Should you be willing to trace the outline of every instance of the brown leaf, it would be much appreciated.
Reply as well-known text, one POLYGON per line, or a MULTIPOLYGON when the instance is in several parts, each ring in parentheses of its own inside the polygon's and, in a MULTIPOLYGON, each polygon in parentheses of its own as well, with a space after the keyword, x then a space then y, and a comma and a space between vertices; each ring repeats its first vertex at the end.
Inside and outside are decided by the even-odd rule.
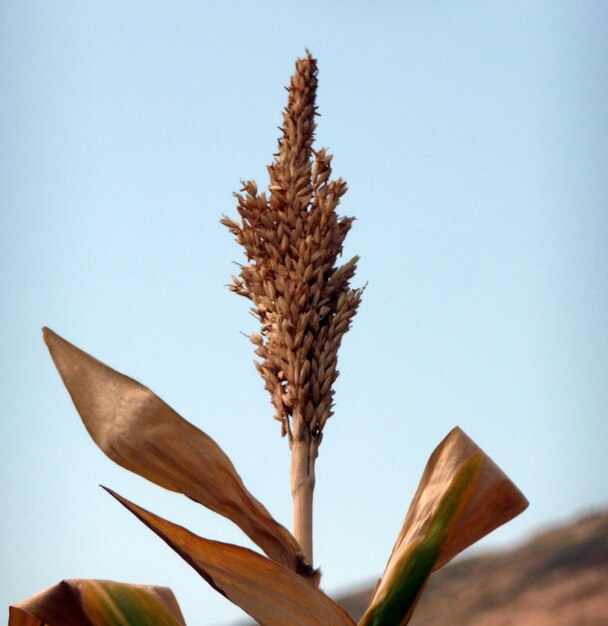
POLYGON ((237 546, 204 539, 181 527, 159 517, 139 507, 107 488, 112 495, 178 553, 214 588, 264 626, 356 626, 345 611, 309 581, 295 574, 290 570, 250 550, 237 546))
POLYGON ((111 581, 83 580, 74 579, 63 581, 9 608, 9 626, 185 626, 185 622, 176 600, 171 590, 165 587, 120 583, 111 581))
POLYGON ((366 626, 403 625, 409 621, 414 607, 431 573, 442 566, 466 548, 523 511, 528 505, 526 498, 491 459, 459 428, 454 428, 431 455, 412 501, 382 578, 376 588, 361 624, 366 626), (410 603, 400 604, 397 593, 409 593, 410 603))
POLYGON ((443 547, 441 555, 433 570, 440 568, 461 552, 500 526, 514 518, 526 509, 529 503, 523 494, 498 466, 457 426, 441 442, 430 457, 407 514, 396 545, 411 541, 429 518, 429 507, 431 502, 437 502, 446 486, 466 460, 474 453, 481 452, 484 456, 475 490, 460 518, 453 528, 443 547))
POLYGON ((64 626, 89 626, 90 622, 83 611, 76 593, 69 581, 61 581, 61 582, 35 595, 12 606, 10 612, 9 626, 15 626, 23 624, 24 626, 37 625, 36 618, 43 624, 47 623, 51 625, 60 624, 64 626), (33 621, 25 621, 28 619, 33 621))
POLYGON ((9 609, 9 619, 8 626, 46 626, 44 622, 22 609, 12 606, 9 609))
POLYGON ((287 529, 275 521, 267 510, 248 492, 230 460, 213 439, 184 419, 146 387, 134 380, 112 369, 65 340, 46 327, 42 333, 55 364, 90 435, 103 452, 118 464, 169 490, 182 493, 234 522, 272 559, 304 576, 318 580, 318 575, 304 561, 299 544, 287 529))

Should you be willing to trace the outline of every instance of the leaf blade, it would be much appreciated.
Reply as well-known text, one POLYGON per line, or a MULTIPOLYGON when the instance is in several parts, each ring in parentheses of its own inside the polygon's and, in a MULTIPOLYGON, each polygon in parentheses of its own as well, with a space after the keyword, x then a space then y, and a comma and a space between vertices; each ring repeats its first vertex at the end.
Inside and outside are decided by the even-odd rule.
POLYGON ((360 626, 403 626, 408 623, 414 608, 431 573, 476 541, 523 511, 528 503, 524 496, 487 455, 460 428, 454 428, 431 454, 382 577, 372 596, 367 611, 359 622, 360 626))
POLYGON ((308 580, 296 574, 291 570, 248 549, 202 538, 184 528, 157 516, 136 505, 109 489, 105 489, 162 539, 196 570, 213 588, 242 609, 264 626, 356 626, 346 612, 308 580))
POLYGON ((106 455, 120 465, 169 490, 181 493, 233 521, 271 558, 304 576, 318 581, 318 575, 305 562, 299 545, 291 533, 274 519, 261 503, 249 493, 229 458, 211 437, 184 419, 144 385, 114 370, 67 341, 48 328, 43 328, 43 336, 56 367, 90 436, 106 455))
POLYGON ((175 609, 179 610, 172 593, 170 599, 166 595, 167 589, 162 590, 158 588, 146 586, 129 586, 111 581, 79 580, 77 584, 84 609, 93 624, 115 624, 123 626, 186 626, 180 611, 178 620, 175 609))
POLYGON ((136 585, 111 581, 75 579, 61 581, 61 582, 9 608, 9 626, 186 626, 183 616, 174 595, 169 588, 147 585, 136 585))
POLYGON ((472 495, 475 480, 478 476, 482 459, 481 454, 473 454, 459 471, 440 500, 424 535, 414 541, 387 566, 384 576, 386 583, 380 590, 376 598, 360 622, 360 626, 387 626, 407 623, 418 599, 441 553, 443 543, 472 495))

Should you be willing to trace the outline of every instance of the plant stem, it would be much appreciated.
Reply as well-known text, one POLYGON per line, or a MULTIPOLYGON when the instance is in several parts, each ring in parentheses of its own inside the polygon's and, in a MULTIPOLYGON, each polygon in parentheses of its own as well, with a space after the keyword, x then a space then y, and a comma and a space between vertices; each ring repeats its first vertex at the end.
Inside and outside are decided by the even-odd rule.
POLYGON ((291 449, 291 490, 293 501, 293 523, 294 535, 300 544, 305 558, 309 565, 313 566, 313 495, 315 483, 314 466, 314 455, 311 455, 311 437, 307 430, 302 436, 294 437, 291 449))

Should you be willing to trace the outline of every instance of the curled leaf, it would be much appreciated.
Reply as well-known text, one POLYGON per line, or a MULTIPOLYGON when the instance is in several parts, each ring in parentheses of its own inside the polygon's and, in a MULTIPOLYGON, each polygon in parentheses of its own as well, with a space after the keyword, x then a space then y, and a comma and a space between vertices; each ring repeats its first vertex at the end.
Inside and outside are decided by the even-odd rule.
POLYGON ((9 626, 186 626, 177 602, 170 589, 163 587, 143 585, 135 585, 110 581, 74 579, 63 581, 9 608, 9 626))
POLYGON ((356 626, 346 612, 309 581, 290 570, 248 549, 202 538, 181 527, 155 515, 139 507, 112 491, 106 490, 160 537, 198 572, 212 587, 246 612, 263 626, 356 626))
POLYGON ((445 564, 457 554, 496 528, 522 512, 527 506, 528 502, 518 489, 488 456, 459 428, 454 428, 431 455, 411 504, 381 580, 375 590, 366 613, 359 622, 360 626, 403 626, 408 623, 416 603, 431 573, 445 564))
POLYGON ((107 366, 62 338, 48 328, 43 328, 43 335, 54 362, 81 418, 91 437, 104 453, 121 466, 169 490, 181 493, 233 521, 272 559, 304 576, 318 581, 318 575, 305 562, 299 545, 291 533, 274 519, 261 503, 248 492, 230 460, 214 440, 183 418, 145 386, 107 366))

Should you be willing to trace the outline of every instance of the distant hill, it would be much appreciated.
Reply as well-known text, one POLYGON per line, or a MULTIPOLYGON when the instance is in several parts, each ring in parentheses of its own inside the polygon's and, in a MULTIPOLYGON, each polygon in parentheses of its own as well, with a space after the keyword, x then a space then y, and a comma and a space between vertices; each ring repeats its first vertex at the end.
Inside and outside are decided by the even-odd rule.
MULTIPOLYGON (((608 626, 608 510, 587 516, 573 523, 543 532, 516 549, 459 559, 433 574, 409 626, 608 626)), ((373 588, 371 584, 336 599, 357 621, 365 609, 373 588)), ((251 622, 240 624, 248 626, 251 622)))

